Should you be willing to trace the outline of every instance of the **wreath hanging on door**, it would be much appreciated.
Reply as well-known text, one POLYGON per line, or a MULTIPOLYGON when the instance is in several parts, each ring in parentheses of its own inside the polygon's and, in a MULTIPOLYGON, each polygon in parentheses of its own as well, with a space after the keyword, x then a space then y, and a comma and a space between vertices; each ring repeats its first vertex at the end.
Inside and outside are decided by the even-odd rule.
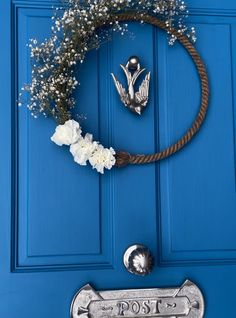
POLYGON ((208 105, 209 90, 207 73, 204 64, 201 59, 193 44, 196 40, 195 29, 186 27, 184 20, 188 14, 184 1, 174 0, 91 0, 84 2, 77 0, 65 0, 66 7, 62 14, 60 8, 55 9, 57 13, 51 18, 55 21, 52 30, 52 37, 39 44, 36 39, 31 39, 29 45, 33 62, 31 83, 22 88, 31 95, 27 106, 36 119, 40 113, 46 117, 53 117, 58 124, 51 139, 55 143, 60 146, 67 145, 77 164, 84 165, 88 162, 100 173, 104 173, 104 169, 110 169, 115 165, 120 167, 129 164, 143 164, 161 160, 175 153, 186 145, 198 131, 205 117, 208 105), (192 57, 201 82, 201 103, 197 117, 187 132, 174 144, 158 153, 146 155, 142 154, 135 155, 125 151, 116 151, 112 148, 106 148, 98 142, 93 140, 93 135, 87 133, 83 136, 81 126, 77 120, 73 119, 72 113, 75 103, 73 92, 79 84, 75 76, 75 65, 84 62, 87 52, 92 49, 99 48, 104 40, 109 40, 113 31, 123 34, 127 33, 128 26, 125 22, 134 21, 150 24, 166 31, 169 45, 173 45, 177 39, 192 57))

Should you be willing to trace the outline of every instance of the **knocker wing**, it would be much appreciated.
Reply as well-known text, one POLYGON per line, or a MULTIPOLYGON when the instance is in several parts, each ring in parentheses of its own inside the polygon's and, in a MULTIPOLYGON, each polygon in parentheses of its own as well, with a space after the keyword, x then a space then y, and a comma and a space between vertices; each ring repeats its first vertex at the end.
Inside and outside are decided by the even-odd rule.
POLYGON ((145 78, 139 88, 139 91, 135 93, 135 97, 136 103, 141 104, 143 107, 147 105, 149 92, 150 75, 150 71, 145 77, 145 78))
POLYGON ((127 106, 129 103, 129 97, 125 89, 122 85, 116 78, 112 72, 111 74, 113 79, 117 90, 121 98, 121 101, 127 106))

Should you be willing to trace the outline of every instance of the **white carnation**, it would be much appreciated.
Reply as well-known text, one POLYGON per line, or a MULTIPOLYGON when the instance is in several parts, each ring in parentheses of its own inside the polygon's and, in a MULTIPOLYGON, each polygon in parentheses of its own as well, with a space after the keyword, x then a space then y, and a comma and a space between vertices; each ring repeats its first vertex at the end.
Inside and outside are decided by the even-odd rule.
POLYGON ((115 163, 115 152, 113 148, 107 149, 109 148, 105 148, 101 145, 97 145, 96 149, 95 150, 89 159, 90 164, 92 165, 93 169, 95 169, 99 172, 103 174, 104 172, 104 168, 108 169, 110 170, 115 163))
POLYGON ((66 145, 70 146, 70 151, 74 158, 75 162, 81 165, 86 165, 88 160, 93 168, 97 170, 98 172, 103 174, 105 168, 110 170, 116 161, 115 156, 115 152, 113 148, 105 148, 97 142, 93 140, 93 136, 90 134, 86 134, 85 137, 82 137, 82 131, 80 125, 77 121, 73 120, 68 120, 62 125, 58 125, 55 130, 55 132, 51 138, 51 140, 59 146, 66 145))
POLYGON ((55 143, 60 146, 65 145, 70 145, 77 142, 81 136, 81 130, 80 125, 77 121, 73 120, 68 120, 62 125, 58 125, 55 130, 55 132, 51 138, 51 140, 55 143))
POLYGON ((88 160, 95 150, 98 144, 96 143, 98 142, 93 142, 93 136, 90 134, 86 134, 84 138, 81 138, 75 143, 70 146, 70 151, 72 154, 74 158, 74 161, 81 165, 86 165, 88 160))

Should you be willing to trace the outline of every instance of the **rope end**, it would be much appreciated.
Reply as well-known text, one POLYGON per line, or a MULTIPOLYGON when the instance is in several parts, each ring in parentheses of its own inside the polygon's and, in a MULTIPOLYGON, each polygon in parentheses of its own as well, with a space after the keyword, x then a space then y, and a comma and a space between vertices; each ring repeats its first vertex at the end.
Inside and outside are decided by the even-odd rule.
POLYGON ((130 162, 131 155, 127 152, 123 151, 118 151, 115 156, 116 158, 116 166, 119 167, 123 167, 129 164, 130 162))

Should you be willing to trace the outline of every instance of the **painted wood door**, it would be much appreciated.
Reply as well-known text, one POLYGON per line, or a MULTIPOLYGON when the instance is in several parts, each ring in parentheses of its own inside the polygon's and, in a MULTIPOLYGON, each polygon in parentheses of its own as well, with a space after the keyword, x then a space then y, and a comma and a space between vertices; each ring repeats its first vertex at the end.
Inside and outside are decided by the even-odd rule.
MULTIPOLYGON (((25 108, 17 108, 16 101, 20 87, 30 79, 29 51, 26 46, 29 38, 36 37, 42 40, 50 34, 52 7, 52 0, 2 0, 0 4, 0 71, 1 86, 0 132, 0 317, 16 318, 69 317, 70 302, 78 289, 89 282, 98 290, 111 289, 179 286, 187 278, 195 282, 202 290, 206 303, 206 318, 235 317, 236 247, 235 147, 236 3, 232 0, 189 0, 191 15, 188 22, 196 26, 198 37, 196 46, 205 61, 210 76, 211 96, 210 107, 206 121, 199 135, 181 152, 159 164, 114 169, 101 177, 89 168, 77 166, 68 152, 54 145, 50 140, 56 124, 51 120, 33 119, 25 108), (142 243, 149 247, 155 258, 154 272, 145 277, 137 277, 127 272, 122 263, 123 252, 132 243, 142 243)), ((135 35, 134 39, 114 35, 113 41, 103 46, 100 50, 89 53, 86 63, 79 68, 81 85, 76 94, 80 102, 77 111, 81 118, 84 130, 90 131, 106 145, 112 145, 117 149, 126 149, 132 152, 152 152, 165 147, 178 138, 186 129, 192 121, 199 105, 199 82, 192 62, 181 46, 168 47, 165 34, 147 25, 141 26, 131 22, 130 29, 135 35), (132 54, 139 55, 142 63, 152 74, 149 105, 141 117, 135 117, 121 105, 110 76, 111 71, 122 76, 119 64, 125 63, 132 54)))

